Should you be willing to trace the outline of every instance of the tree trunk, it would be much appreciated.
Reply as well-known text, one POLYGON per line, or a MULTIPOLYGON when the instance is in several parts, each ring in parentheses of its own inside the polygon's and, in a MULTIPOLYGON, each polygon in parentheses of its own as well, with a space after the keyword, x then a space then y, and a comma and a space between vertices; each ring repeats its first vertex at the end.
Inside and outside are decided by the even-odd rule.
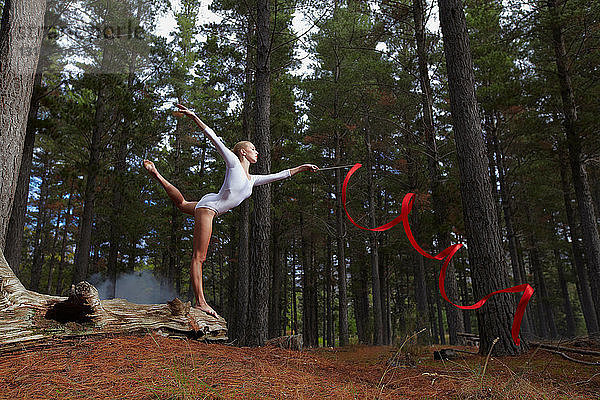
POLYGON ((301 230, 301 245, 302 265, 303 273, 302 278, 303 286, 302 290, 303 322, 303 342, 308 347, 314 347, 318 345, 318 333, 315 329, 316 322, 315 317, 315 310, 316 306, 314 303, 315 291, 313 275, 314 275, 314 267, 312 254, 314 245, 311 233, 306 231, 305 221, 301 214, 300 220, 301 230))
MULTIPOLYGON (((127 164, 126 160, 128 149, 128 141, 127 132, 128 126, 119 127, 115 140, 116 144, 114 150, 113 158, 112 191, 112 197, 109 238, 109 254, 107 262, 107 269, 112 286, 109 290, 109 298, 114 298, 116 294, 116 284, 118 272, 118 257, 123 233, 121 228, 122 224, 123 206, 123 191, 126 187, 125 176, 127 169, 127 164)), ((134 61, 130 61, 127 84, 128 91, 133 98, 132 89, 135 77, 135 68, 134 61)), ((140 12, 138 8, 138 16, 140 12)))
MULTIPOLYGON (((439 0, 440 23, 444 39, 444 49, 448 74, 450 105, 453 121, 458 160, 462 201, 470 265, 474 279, 474 298, 479 299, 492 292, 509 286, 508 274, 500 240, 500 233, 493 200, 478 107, 475 93, 473 68, 465 17, 461 0, 439 0)), ((526 345, 518 346, 512 341, 511 328, 516 303, 506 294, 491 297, 483 308, 478 309, 478 317, 480 342, 480 354, 488 354, 495 338, 500 338, 493 348, 494 355, 521 353, 526 345)))
POLYGON ((431 329, 432 334, 431 339, 432 337, 432 343, 437 343, 438 345, 441 341, 439 334, 437 318, 436 307, 435 308, 436 301, 433 299, 431 291, 428 284, 427 291, 428 307, 429 322, 431 329))
POLYGON ((236 251, 239 240, 236 233, 237 224, 233 223, 229 225, 228 262, 227 288, 226 297, 226 308, 223 313, 229 317, 229 326, 228 326, 230 333, 235 325, 237 328, 237 311, 236 306, 238 277, 237 262, 237 256, 236 251))
POLYGON ((350 270, 352 279, 350 281, 350 288, 356 324, 358 340, 360 344, 368 344, 372 343, 369 325, 370 325, 368 277, 369 273, 368 269, 363 266, 362 258, 360 258, 351 250, 349 255, 350 261, 350 270))
POLYGON ((281 331, 282 329, 282 335, 284 336, 288 335, 287 331, 288 321, 288 313, 287 311, 289 306, 288 303, 288 286, 290 278, 289 277, 288 262, 289 256, 286 248, 283 253, 283 266, 282 264, 284 278, 283 279, 283 283, 282 304, 283 308, 282 323, 281 331))
MULTIPOLYGON (((467 280, 466 277, 467 275, 463 261, 463 267, 459 273, 459 278, 461 290, 461 298, 462 304, 472 304, 471 297, 469 296, 469 292, 467 284, 467 280)), ((468 311, 463 314, 464 318, 463 324, 464 332, 467 333, 472 333, 471 324, 471 315, 468 311)))
MULTIPOLYGON (((383 345, 383 328, 382 307, 379 268, 379 255, 378 232, 369 232, 371 270, 372 296, 374 315, 374 345, 383 345)), ((372 152, 370 134, 370 127, 367 126, 365 133, 365 141, 367 149, 368 186, 369 204, 369 217, 370 225, 376 227, 375 210, 375 199, 373 179, 373 170, 372 152)))
POLYGON ((334 284, 333 271, 333 263, 332 256, 331 241, 328 236, 326 245, 327 249, 327 259, 325 265, 325 279, 326 301, 326 319, 327 323, 326 334, 326 342, 328 347, 334 347, 335 344, 333 339, 334 337, 333 303, 333 294, 332 289, 334 284))
MULTIPOLYGON (((560 168, 561 182, 564 203, 568 226, 568 236, 570 236, 572 257, 570 258, 574 264, 578 282, 578 292, 588 334, 593 334, 600 331, 589 280, 588 273, 586 269, 583 254, 583 250, 580 243, 580 234, 571 205, 571 190, 567 180, 567 175, 566 166, 568 165, 565 153, 559 144, 558 152, 560 168)), ((565 231, 565 238, 568 243, 567 233, 565 231)))
POLYGON ((41 170, 42 175, 41 178, 39 198, 37 204, 38 209, 33 253, 29 288, 34 291, 38 291, 42 272, 43 258, 43 250, 45 246, 46 235, 43 233, 46 228, 47 213, 48 211, 46 205, 48 197, 49 177, 48 177, 51 166, 49 164, 49 155, 45 154, 41 154, 42 161, 41 170))
MULTIPOLYGON (((536 277, 538 294, 537 299, 537 303, 541 310, 541 321, 544 337, 556 338, 558 335, 551 303, 549 302, 550 296, 548 292, 537 245, 537 239, 531 229, 533 228, 530 223, 530 231, 528 235, 530 250, 529 250, 531 269, 536 277)), ((531 212, 528 212, 528 223, 531 212)))
MULTIPOLYGON (((254 200, 254 209, 252 215, 252 243, 250 251, 250 270, 251 283, 250 308, 254 317, 250 319, 250 328, 248 332, 248 346, 259 346, 264 345, 268 331, 268 287, 271 222, 271 199, 270 184, 255 187, 254 200)), ((269 174, 271 167, 270 110, 270 56, 271 44, 269 19, 270 15, 269 0, 257 0, 256 38, 257 36, 256 89, 255 144, 258 151, 261 156, 256 164, 256 174, 269 174)))
POLYGON ((74 180, 71 176, 71 183, 69 193, 69 197, 67 205, 65 220, 65 224, 63 230, 63 234, 61 244, 60 257, 57 276, 57 281, 55 293, 62 294, 62 289, 63 277, 64 269, 66 264, 65 257, 67 242, 67 240, 72 219, 72 200, 74 185, 74 180))
MULTIPOLYGON (((171 213, 170 234, 169 238, 167 280, 168 284, 175 288, 176 293, 181 294, 181 281, 180 279, 182 266, 181 263, 181 241, 182 215, 180 210, 174 203, 170 202, 171 213)), ((182 137, 183 133, 184 121, 178 118, 174 134, 174 143, 173 147, 174 157, 172 161, 173 169, 173 175, 171 179, 173 185, 177 187, 179 183, 181 174, 182 137)), ((182 95, 178 95, 178 103, 183 103, 182 95)))
MULTIPOLYGON (((519 240, 513 226, 513 205, 511 199, 510 191, 507 183, 504 162, 504 153, 500 144, 496 130, 491 130, 491 139, 496 158, 498 173, 499 192, 501 205, 503 213, 510 258, 513 275, 514 285, 526 283, 526 277, 522 275, 523 266, 521 266, 518 254, 519 240)), ((524 336, 532 331, 529 323, 530 315, 526 313, 522 321, 522 326, 521 330, 524 336)))
POLYGON ((269 310, 269 338, 273 338, 282 336, 281 329, 281 325, 282 299, 281 290, 283 282, 283 274, 284 272, 281 260, 281 255, 279 239, 279 225, 273 224, 273 250, 272 273, 272 281, 270 293, 269 310))
MULTIPOLYGON (((337 248, 338 275, 339 305, 339 342, 340 346, 345 346, 349 344, 348 315, 348 304, 347 289, 345 248, 346 244, 345 225, 345 220, 341 198, 342 180, 340 169, 335 169, 335 175, 336 185, 335 189, 336 199, 336 226, 337 248)), ((336 55, 336 63, 334 73, 333 120, 339 119, 338 108, 338 83, 340 79, 341 69, 341 60, 337 58, 338 52, 338 46, 334 44, 334 51, 336 55)), ((335 165, 340 165, 342 157, 341 133, 337 126, 334 130, 335 148, 335 165)))
POLYGON ((36 130, 35 124, 39 107, 39 100, 41 80, 40 62, 38 66, 35 77, 33 92, 31 100, 25 138, 18 179, 12 207, 10 219, 6 236, 6 242, 10 244, 5 247, 5 255, 8 263, 13 266, 15 274, 19 275, 23 242, 23 235, 29 190, 30 179, 36 130))
MULTIPOLYGON (((381 304, 382 311, 383 333, 383 345, 392 345, 392 339, 391 317, 390 304, 390 299, 388 275, 388 268, 385 255, 380 252, 380 262, 379 260, 380 271, 381 304)), ((381 236, 385 238, 385 235, 381 236)))
MULTIPOLYGON (((561 94, 564 118, 563 122, 565 131, 573 184, 575 191, 575 197, 580 218, 586 257, 590 274, 591 282, 600 282, 600 237, 598 231, 597 221, 586 172, 582 159, 582 145, 577 126, 577 116, 575 100, 569 68, 570 62, 567 56, 560 18, 559 3, 555 0, 547 0, 547 4, 551 17, 551 27, 561 94)), ((600 303, 600 290, 595 290, 593 302, 597 307, 600 303)), ((600 310, 596 308, 596 317, 600 318, 600 310)))
POLYGON ((296 287, 296 267, 297 263, 296 259, 297 255, 297 249, 295 243, 296 243, 294 239, 292 250, 292 285, 291 290, 292 300, 291 309, 292 313, 291 322, 292 327, 291 330, 294 335, 298 334, 297 314, 298 314, 297 310, 296 287))
POLYGON ((29 2, 24 2, 12 0, 5 0, 0 29, 0 97, 2 101, 2 107, 0 111, 0 250, 5 248, 7 230, 17 183, 25 139, 27 122, 34 83, 34 78, 39 55, 43 31, 42 27, 46 4, 46 0, 33 0, 29 2), (24 29, 28 29, 28 34, 24 34, 24 29))
POLYGON ((60 225, 62 217, 62 208, 58 208, 56 222, 54 229, 54 234, 51 247, 50 254, 51 254, 50 259, 48 263, 48 278, 46 288, 46 293, 52 293, 52 289, 53 276, 56 263, 56 247, 58 242, 58 238, 60 233, 60 225))
MULTIPOLYGON (((88 276, 88 268, 91 244, 92 227, 94 215, 94 207, 96 187, 96 180, 99 174, 100 142, 105 130, 105 99, 107 87, 101 82, 105 79, 101 77, 98 83, 99 86, 97 94, 96 107, 94 122, 92 129, 92 138, 89 150, 89 158, 87 168, 87 177, 83 201, 83 210, 80 220, 78 232, 78 237, 75 254, 73 283, 82 281, 88 276)), ((108 56, 104 55, 103 59, 108 56)))
POLYGON ((573 310, 572 307, 568 290, 567 281, 563 269, 564 265, 561 259, 559 251, 555 247, 554 251, 555 259, 558 272, 559 283, 563 300, 563 307, 564 311, 567 330, 567 337, 575 337, 575 332, 576 328, 573 310))
MULTIPOLYGON (((426 331, 421 334, 417 337, 418 343, 427 345, 431 343, 431 338, 435 331, 432 331, 432 325, 430 321, 426 276, 424 260, 422 256, 413 252, 414 283, 416 311, 416 325, 415 329, 418 331, 426 327, 426 331)), ((414 210, 410 216, 411 221, 410 225, 413 233, 417 241, 419 236, 420 229, 420 225, 418 213, 414 210)))
MULTIPOLYGON (((233 331, 232 337, 239 340, 239 343, 246 343, 245 337, 248 326, 249 283, 249 239, 250 199, 245 199, 237 209, 239 214, 238 223, 238 229, 239 235, 238 248, 237 277, 237 315, 235 319, 235 328, 233 331)), ((242 114, 242 138, 248 141, 251 137, 250 121, 251 117, 252 103, 251 99, 252 93, 252 77, 251 66, 252 60, 250 39, 252 35, 253 27, 248 17, 246 21, 247 25, 247 34, 245 72, 244 89, 244 98, 242 114)))
POLYGON ((127 147, 126 142, 122 139, 123 132, 120 132, 120 137, 115 138, 118 142, 114 157, 114 168, 112 176, 112 195, 111 214, 109 238, 109 253, 107 263, 107 269, 112 287, 109 290, 109 298, 115 298, 116 292, 116 284, 118 272, 118 267, 117 263, 122 233, 121 234, 122 216, 122 208, 124 184, 124 175, 126 171, 126 155, 127 147))
MULTIPOLYGON (((419 68, 419 80, 420 84, 423 115, 422 121, 425 143, 427 150, 427 161, 435 219, 437 230, 438 246, 440 251, 449 245, 447 220, 447 214, 443 196, 441 192, 438 156, 435 134, 432 105, 433 99, 429 76, 428 59, 424 18, 423 0, 413 0, 413 14, 415 26, 415 36, 417 47, 417 57, 419 68)), ((446 301, 445 306, 451 344, 457 344, 458 340, 456 334, 463 321, 462 311, 446 301)), ((446 291, 450 299, 458 299, 458 291, 454 269, 451 264, 447 270, 446 279, 446 291)))

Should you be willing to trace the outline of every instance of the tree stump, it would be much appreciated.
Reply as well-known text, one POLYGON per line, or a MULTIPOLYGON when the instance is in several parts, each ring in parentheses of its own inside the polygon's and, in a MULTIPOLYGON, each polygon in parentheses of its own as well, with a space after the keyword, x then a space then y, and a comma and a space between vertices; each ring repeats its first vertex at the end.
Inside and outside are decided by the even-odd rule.
POLYGON ((150 330, 161 330, 166 336, 181 337, 189 337, 212 341, 225 341, 227 337, 226 321, 221 317, 217 319, 200 310, 191 307, 189 302, 183 303, 177 298, 165 304, 155 304, 147 305, 131 303, 123 299, 99 300, 97 288, 85 281, 72 286, 69 298, 47 295, 27 290, 14 274, 0 250, 0 351, 10 349, 28 343, 51 342, 64 338, 93 335, 144 332, 150 330))

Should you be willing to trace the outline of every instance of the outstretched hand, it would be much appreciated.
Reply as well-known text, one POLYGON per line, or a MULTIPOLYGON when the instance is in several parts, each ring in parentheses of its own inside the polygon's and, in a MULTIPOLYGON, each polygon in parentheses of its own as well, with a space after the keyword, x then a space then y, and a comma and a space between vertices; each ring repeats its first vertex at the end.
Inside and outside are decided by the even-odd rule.
POLYGON ((177 117, 180 117, 185 115, 191 118, 201 129, 205 130, 208 128, 207 127, 194 112, 181 104, 176 104, 180 111, 175 111, 174 110, 173 115, 177 117))
POLYGON ((176 104, 180 111, 174 111, 173 114, 174 116, 179 117, 185 115, 193 119, 197 118, 196 114, 191 110, 181 104, 176 104))
POLYGON ((312 164, 304 164, 300 166, 299 165, 300 171, 307 171, 311 170, 314 172, 318 171, 319 169, 316 165, 312 164))

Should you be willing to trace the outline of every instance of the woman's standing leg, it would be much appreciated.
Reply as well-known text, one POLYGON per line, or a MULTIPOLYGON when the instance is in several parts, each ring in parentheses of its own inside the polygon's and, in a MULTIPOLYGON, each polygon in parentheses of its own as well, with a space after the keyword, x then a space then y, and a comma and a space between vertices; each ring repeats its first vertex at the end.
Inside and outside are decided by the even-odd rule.
POLYGON ((194 215, 195 221, 193 239, 193 252, 191 264, 191 280, 195 294, 196 299, 196 303, 195 307, 200 309, 218 318, 218 314, 208 305, 203 294, 202 275, 202 267, 207 255, 208 248, 212 231, 212 225, 213 219, 216 214, 214 211, 206 208, 196 208, 194 215))
POLYGON ((153 162, 148 160, 144 160, 143 163, 144 168, 161 184, 167 193, 169 197, 178 208, 183 212, 194 216, 194 210, 197 202, 186 201, 180 191, 173 185, 164 178, 157 170, 153 162))

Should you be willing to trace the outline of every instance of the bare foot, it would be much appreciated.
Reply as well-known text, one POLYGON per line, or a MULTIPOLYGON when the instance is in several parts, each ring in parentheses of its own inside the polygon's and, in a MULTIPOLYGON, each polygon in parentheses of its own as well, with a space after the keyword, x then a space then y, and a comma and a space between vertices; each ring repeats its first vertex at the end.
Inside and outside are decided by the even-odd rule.
POLYGON ((216 318, 220 318, 220 316, 206 303, 202 303, 204 304, 197 304, 193 307, 205 312, 210 315, 214 316, 216 318))
POLYGON ((158 172, 153 162, 148 160, 144 160, 143 163, 144 168, 148 171, 149 174, 156 178, 158 172))

